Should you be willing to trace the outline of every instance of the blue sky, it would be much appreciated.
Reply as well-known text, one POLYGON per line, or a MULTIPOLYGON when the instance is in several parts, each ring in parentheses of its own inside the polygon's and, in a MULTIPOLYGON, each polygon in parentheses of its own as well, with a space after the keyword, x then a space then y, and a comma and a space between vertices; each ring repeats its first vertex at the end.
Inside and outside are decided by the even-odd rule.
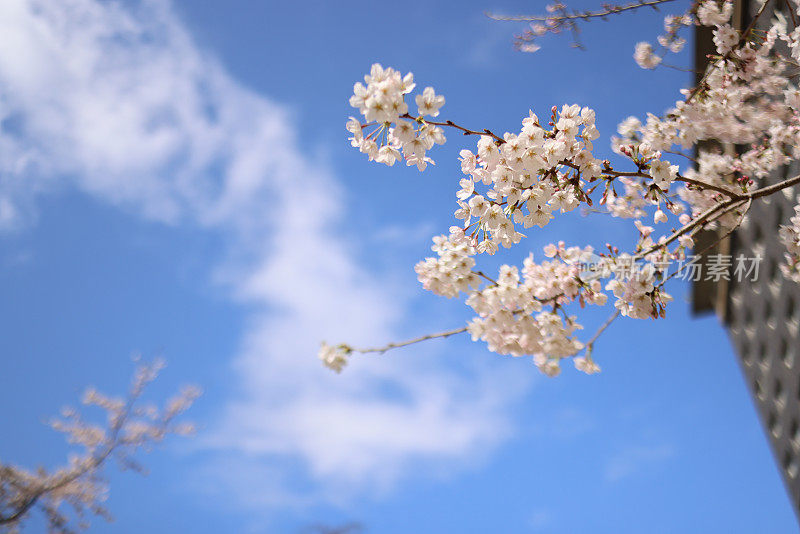
MULTIPOLYGON (((27 465, 57 465, 67 454, 60 438, 41 423, 91 384, 110 392, 122 391, 132 369, 131 354, 166 358, 169 365, 151 391, 156 399, 191 381, 206 391, 189 415, 201 428, 196 438, 172 441, 143 459, 152 472, 146 477, 110 470, 112 524, 96 520, 90 532, 298 532, 314 522, 334 526, 357 520, 370 532, 792 532, 798 527, 726 335, 714 318, 690 319, 687 285, 675 284, 668 321, 619 321, 595 347, 602 374, 587 377, 568 368, 558 379, 543 378, 529 360, 500 357, 461 337, 356 361, 339 377, 322 368, 315 355, 319 340, 378 343, 462 325, 469 317, 464 304, 423 293, 412 266, 429 252, 430 237, 452 225, 458 150, 475 142, 452 134, 427 171, 372 165, 348 145, 344 128, 352 85, 377 61, 414 74, 419 85, 431 85, 448 98, 442 116, 475 127, 514 131, 530 107, 544 115, 553 104, 578 103, 596 108, 603 152, 620 119, 666 108, 689 76, 675 70, 639 71, 632 59, 633 45, 661 31, 658 13, 585 27, 585 52, 570 49, 567 37, 548 39, 536 55, 516 53, 509 43, 519 27, 488 21, 483 11, 522 12, 543 8, 528 2, 405 2, 401 5, 259 2, 240 0, 113 2, 86 0, 40 4, 10 0, 0 6, 0 322, 4 366, 0 378, 1 459, 27 465)), ((630 240, 629 225, 607 218, 592 222, 576 216, 555 222, 526 241, 527 250, 500 259, 511 262, 557 238, 579 245, 630 240)), ((605 311, 587 317, 588 331, 604 320, 605 311)))

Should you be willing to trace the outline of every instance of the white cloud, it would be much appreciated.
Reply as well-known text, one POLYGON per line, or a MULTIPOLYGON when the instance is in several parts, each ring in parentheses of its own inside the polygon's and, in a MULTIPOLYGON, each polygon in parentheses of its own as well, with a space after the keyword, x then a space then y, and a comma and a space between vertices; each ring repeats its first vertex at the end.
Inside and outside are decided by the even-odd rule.
MULTIPOLYGON (((37 196, 62 188, 76 188, 137 215, 171 224, 186 224, 225 232, 233 244, 227 258, 219 258, 220 279, 230 286, 232 298, 246 301, 254 311, 234 364, 240 381, 237 398, 229 400, 212 439, 206 441, 224 460, 241 466, 253 461, 254 473, 272 473, 297 462, 316 485, 319 498, 327 498, 345 485, 356 490, 391 488, 409 466, 464 461, 485 453, 510 433, 505 407, 519 390, 509 386, 507 378, 487 369, 464 375, 407 355, 358 361, 338 378, 321 367, 314 354, 322 338, 367 343, 389 340, 402 311, 402 300, 359 264, 354 245, 332 231, 344 207, 342 188, 325 167, 309 157, 297 140, 288 113, 278 104, 241 86, 208 54, 199 49, 166 2, 146 1, 133 8, 96 0, 3 0, 0 6, 0 224, 7 228, 33 220, 37 196)), ((274 488, 275 480, 264 481, 264 488, 274 488)))
POLYGON ((661 464, 674 456, 674 448, 669 444, 646 445, 639 445, 629 446, 620 450, 609 459, 605 467, 605 477, 607 482, 617 482, 623 479, 637 474, 661 464))
POLYGON ((553 523, 553 515, 549 510, 542 508, 535 508, 530 514, 528 518, 528 527, 534 531, 545 531, 552 527, 553 523))

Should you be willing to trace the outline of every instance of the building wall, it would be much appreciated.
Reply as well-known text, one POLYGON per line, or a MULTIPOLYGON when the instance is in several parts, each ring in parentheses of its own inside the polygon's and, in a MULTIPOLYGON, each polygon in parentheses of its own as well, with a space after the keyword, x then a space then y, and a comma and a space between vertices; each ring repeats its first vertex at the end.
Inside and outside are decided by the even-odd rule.
MULTIPOLYGON (((759 199, 753 203, 741 227, 708 254, 721 253, 733 256, 760 257, 758 278, 738 280, 736 276, 718 283, 702 280, 695 283, 693 289, 693 308, 695 312, 716 311, 727 328, 748 386, 758 410, 760 419, 796 513, 800 516, 800 284, 787 280, 778 267, 784 259, 785 248, 778 239, 778 227, 791 217, 800 189, 796 186, 773 196, 759 199)), ((755 2, 739 1, 734 19, 740 29, 747 26, 760 6, 755 2)), ((695 65, 702 69, 710 46, 711 34, 707 31, 696 35, 695 65)), ((769 176, 768 183, 775 183, 800 173, 800 162, 794 162, 769 176)), ((718 238, 712 231, 698 238, 698 251, 718 238)), ((767 11, 758 22, 762 26, 772 20, 772 13, 767 11)))

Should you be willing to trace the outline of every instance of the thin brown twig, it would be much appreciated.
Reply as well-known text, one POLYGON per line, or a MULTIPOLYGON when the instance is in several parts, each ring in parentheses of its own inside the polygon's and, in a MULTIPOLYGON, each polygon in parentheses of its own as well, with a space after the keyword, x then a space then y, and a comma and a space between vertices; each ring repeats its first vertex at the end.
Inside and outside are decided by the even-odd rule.
POLYGON ((675 0, 645 0, 631 3, 620 6, 610 5, 605 5, 603 10, 579 12, 577 11, 563 15, 542 15, 530 16, 526 15, 512 16, 502 16, 487 12, 486 16, 496 21, 517 22, 547 22, 553 20, 571 21, 578 20, 587 20, 593 18, 602 18, 624 12, 638 9, 644 7, 654 7, 660 4, 670 2, 675 0))
POLYGON ((471 271, 475 274, 485 279, 490 282, 495 286, 499 285, 498 284, 497 281, 487 275, 484 272, 480 271, 471 271))
MULTIPOLYGON (((734 232, 742 223, 745 216, 749 210, 752 203, 752 199, 748 199, 746 202, 747 205, 741 215, 737 224, 730 229, 718 239, 698 252, 697 252, 696 256, 701 256, 708 251, 715 247, 734 232)), ((660 282, 657 288, 661 288, 671 279, 691 264, 684 264, 660 282)), ((741 204, 731 209, 735 209, 743 205, 741 204)))
POLYGON ((753 191, 752 193, 743 195, 745 197, 754 199, 769 195, 792 186, 800 182, 800 174, 794 177, 783 181, 776 184, 753 191))
POLYGON ((616 318, 620 316, 620 310, 616 310, 601 326, 592 337, 586 344, 585 354, 587 357, 590 356, 593 349, 594 344, 603 332, 613 323, 616 318))
POLYGON ((389 350, 415 344, 423 341, 440 338, 445 338, 468 331, 465 325, 464 327, 432 334, 425 335, 420 337, 400 342, 390 343, 382 347, 368 348, 357 348, 349 346, 348 347, 351 351, 363 354, 372 353, 378 353, 383 354, 389 350))
POLYGON ((677 181, 685 183, 704 189, 708 189, 722 193, 734 199, 742 198, 742 195, 736 192, 728 190, 729 189, 723 187, 697 180, 691 179, 681 175, 677 175, 676 180, 677 181))
POLYGON ((716 220, 716 218, 713 219, 709 218, 722 208, 723 210, 739 200, 733 199, 722 203, 716 204, 707 210, 675 232, 668 238, 662 242, 658 242, 646 250, 636 255, 635 259, 641 259, 658 250, 666 247, 674 241, 696 227, 716 220))
POLYGON ((744 193, 728 200, 714 205, 697 217, 672 234, 669 238, 664 241, 655 244, 645 251, 637 254, 636 259, 640 259, 657 250, 665 247, 681 236, 685 234, 699 225, 711 222, 715 220, 724 213, 733 205, 745 200, 752 200, 766 196, 790 187, 800 182, 800 175, 796 176, 773 185, 756 190, 749 193, 744 193), (723 210, 723 212, 715 215, 718 210, 723 210), (710 218, 713 214, 714 218, 710 218))
POLYGON ((680 72, 684 72, 696 74, 702 74, 702 72, 694 69, 679 66, 667 63, 662 61, 659 65, 660 66, 672 69, 680 72))
MULTIPOLYGON (((704 189, 713 190, 726 195, 732 198, 743 198, 740 194, 723 187, 692 179, 686 177, 678 174, 675 181, 683 182, 704 189)), ((602 175, 617 177, 634 177, 651 178, 651 175, 640 171, 618 171, 611 169, 603 169, 602 175)), ((560 163, 575 167, 564 160, 560 163)), ((679 155, 684 154, 675 153, 679 155)))
POLYGON ((696 164, 698 164, 698 160, 684 153, 679 151, 663 150, 662 151, 663 153, 667 153, 675 155, 681 156, 692 162, 696 164))
POLYGON ((789 0, 784 0, 787 10, 789 13, 794 27, 796 28, 798 25, 798 21, 795 14, 795 8, 790 4, 789 0))
POLYGON ((418 121, 437 126, 447 126, 461 130, 466 135, 490 136, 491 137, 500 143, 505 143, 505 140, 488 129, 481 131, 473 130, 459 125, 450 120, 443 122, 439 122, 426 119, 423 117, 415 117, 407 113, 399 117, 409 119, 416 121, 418 121))

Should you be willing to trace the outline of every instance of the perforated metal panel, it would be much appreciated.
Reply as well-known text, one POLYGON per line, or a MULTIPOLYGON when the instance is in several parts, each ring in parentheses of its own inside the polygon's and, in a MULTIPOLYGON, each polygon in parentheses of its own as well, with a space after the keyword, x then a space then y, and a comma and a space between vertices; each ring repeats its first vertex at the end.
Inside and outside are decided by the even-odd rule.
MULTIPOLYGON (((757 279, 737 281, 735 277, 729 282, 724 317, 731 339, 738 354, 743 372, 758 409, 764 429, 769 438, 776 461, 782 469, 785 483, 796 511, 800 510, 800 285, 785 278, 779 268, 785 249, 776 237, 779 224, 787 224, 795 203, 796 187, 783 193, 754 202, 741 228, 733 234, 730 245, 732 255, 762 256, 757 279)), ((782 179, 786 173, 800 174, 800 164, 794 163, 771 181, 782 179)))

